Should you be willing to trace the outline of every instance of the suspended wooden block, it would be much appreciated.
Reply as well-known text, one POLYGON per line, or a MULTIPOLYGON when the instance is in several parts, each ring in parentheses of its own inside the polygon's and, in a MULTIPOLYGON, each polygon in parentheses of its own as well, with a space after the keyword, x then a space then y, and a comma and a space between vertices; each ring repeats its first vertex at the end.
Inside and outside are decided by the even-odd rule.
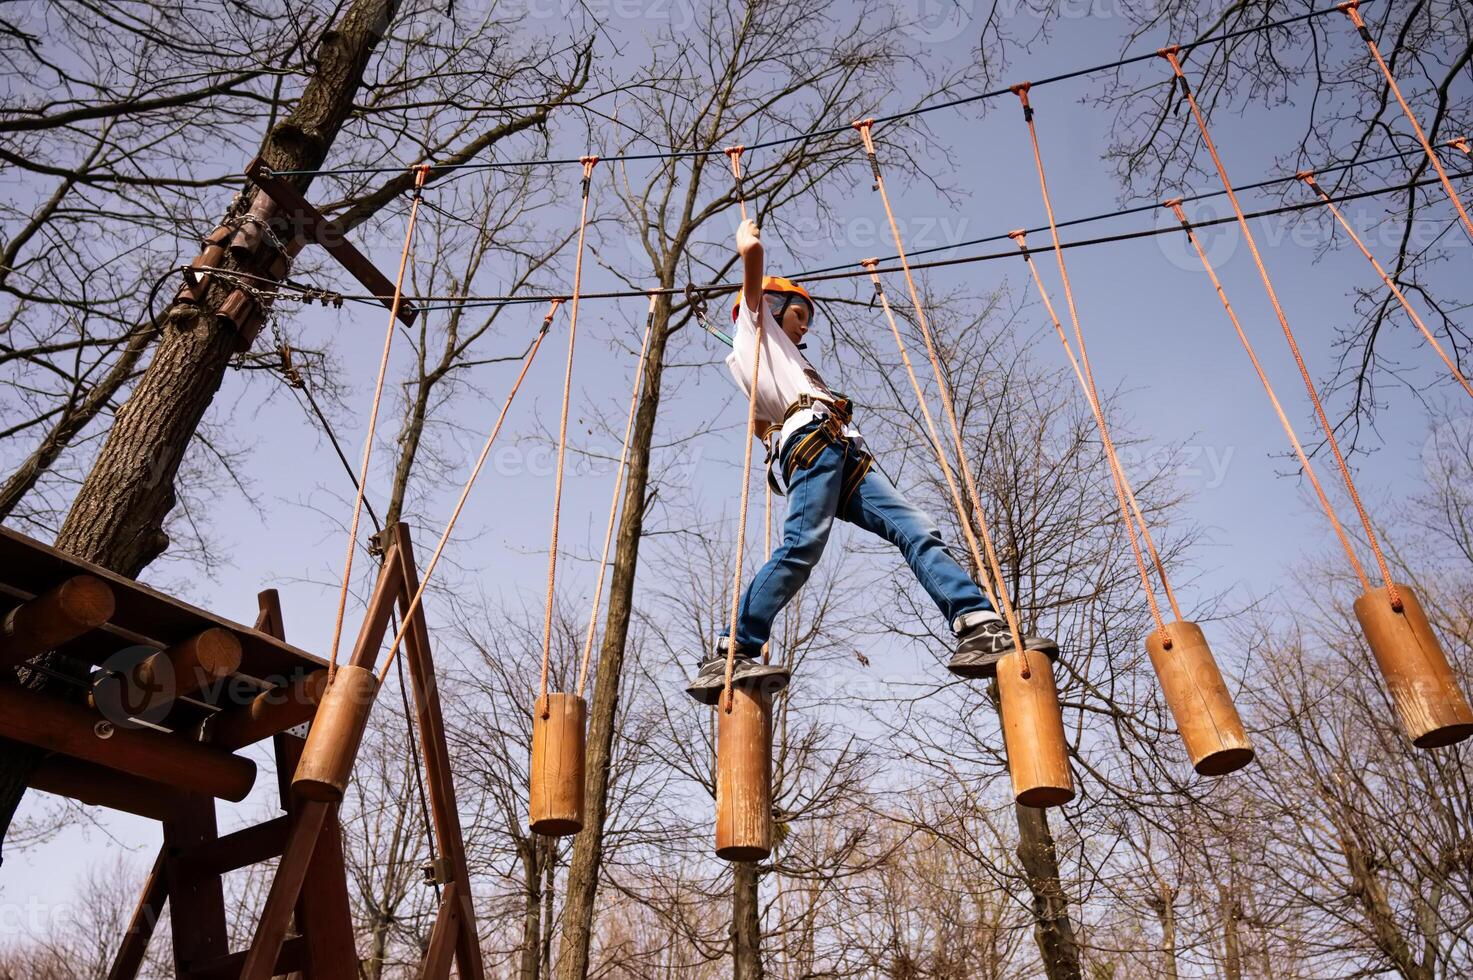
POLYGON ((1201 629, 1194 622, 1178 621, 1165 625, 1173 645, 1165 649, 1160 630, 1152 630, 1145 645, 1195 770, 1202 775, 1223 775, 1244 767, 1254 758, 1255 753, 1201 629))
POLYGON ((1376 588, 1357 599, 1353 608, 1389 689, 1403 730, 1417 747, 1430 748, 1458 743, 1473 734, 1473 711, 1461 690, 1416 595, 1406 585, 1396 584, 1404 605, 1401 611, 1393 609, 1385 588, 1376 588))
POLYGON ((115 612, 115 596, 110 586, 99 578, 89 575, 78 575, 11 609, 0 621, 0 665, 18 664, 84 634, 107 622, 115 612))
POLYGON ((586 703, 583 698, 568 693, 550 693, 534 705, 532 752, 529 799, 531 831, 541 835, 555 837, 575 834, 582 830, 584 815, 585 739, 586 703))
POLYGON ((340 802, 343 798, 377 690, 377 679, 372 670, 354 665, 344 665, 337 668, 335 676, 317 708, 292 781, 293 792, 303 800, 319 802, 340 802))
POLYGON ((996 664, 1005 744, 1015 800, 1024 806, 1041 807, 1064 805, 1075 797, 1069 765, 1061 714, 1051 663, 1043 653, 1028 653, 1029 679, 1022 678, 1019 654, 1015 652, 1004 657, 996 664))
POLYGON ((729 861, 756 861, 769 857, 772 847, 771 751, 771 698, 768 693, 736 687, 733 691, 732 712, 724 711, 724 699, 717 707, 716 856, 729 861))

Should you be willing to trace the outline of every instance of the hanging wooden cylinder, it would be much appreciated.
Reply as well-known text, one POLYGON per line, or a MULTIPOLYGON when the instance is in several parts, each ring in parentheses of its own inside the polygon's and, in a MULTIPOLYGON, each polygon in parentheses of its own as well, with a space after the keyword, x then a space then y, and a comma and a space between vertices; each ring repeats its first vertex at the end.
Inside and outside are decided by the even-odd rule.
POLYGON ((1054 676, 1049 658, 1041 653, 1028 653, 1030 677, 1023 679, 1018 653, 1008 654, 997 663, 997 675, 1005 745, 1015 801, 1024 805, 1039 808, 1066 804, 1075 796, 1054 676))
POLYGON ((1473 710, 1459 687, 1438 640, 1415 594, 1406 585, 1396 584, 1404 607, 1395 611, 1385 588, 1376 588, 1358 598, 1353 608, 1389 689, 1403 730, 1417 747, 1430 748, 1454 744, 1473 735, 1473 710))
POLYGON ((338 666, 332 681, 317 708, 292 781, 293 792, 301 799, 319 802, 341 802, 347 786, 378 686, 373 670, 353 665, 338 666))
POLYGON ((724 700, 718 704, 715 852, 718 857, 730 861, 756 861, 769 857, 772 847, 771 746, 771 698, 769 694, 737 687, 733 689, 732 711, 724 711, 724 700))
POLYGON ((582 698, 568 693, 548 693, 545 701, 539 698, 534 709, 529 801, 531 830, 540 835, 555 837, 576 834, 582 829, 584 816, 585 750, 586 701, 582 698))
POLYGON ((1145 645, 1195 771, 1203 775, 1223 775, 1244 767, 1253 759, 1255 753, 1201 629, 1194 622, 1178 621, 1165 625, 1172 647, 1164 648, 1161 630, 1152 630, 1145 645))

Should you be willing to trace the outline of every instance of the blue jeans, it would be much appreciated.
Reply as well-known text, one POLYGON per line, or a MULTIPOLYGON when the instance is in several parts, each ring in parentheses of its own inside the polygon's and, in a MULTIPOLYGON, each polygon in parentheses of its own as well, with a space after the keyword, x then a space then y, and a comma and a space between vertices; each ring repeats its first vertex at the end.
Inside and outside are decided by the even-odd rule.
MULTIPOLYGON (((843 488, 862 464, 862 455, 846 439, 825 447, 811 466, 793 469, 789 483, 782 542, 745 590, 738 614, 737 645, 755 650, 768 641, 775 617, 805 583, 822 553, 836 516, 883 538, 897 547, 950 626, 959 615, 992 608, 976 583, 949 554, 934 522, 906 499, 876 467, 871 467, 845 500, 841 500, 843 488)), ((800 442, 802 436, 818 424, 802 428, 785 442, 785 453, 800 442)))

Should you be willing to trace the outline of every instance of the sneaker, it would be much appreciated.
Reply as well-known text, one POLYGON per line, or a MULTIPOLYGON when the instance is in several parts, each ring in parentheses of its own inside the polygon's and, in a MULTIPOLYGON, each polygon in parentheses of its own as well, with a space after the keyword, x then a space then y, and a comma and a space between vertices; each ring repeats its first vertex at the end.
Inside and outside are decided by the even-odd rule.
MULTIPOLYGON (((947 668, 959 676, 970 679, 990 678, 995 675, 998 661, 1014 650, 1013 640, 1006 621, 995 614, 986 613, 965 615, 959 619, 958 640, 955 653, 947 668)), ((1022 635, 1025 650, 1042 653, 1052 660, 1058 660, 1059 648, 1054 640, 1031 634, 1022 635)))
MULTIPOLYGON (((786 687, 790 679, 790 670, 782 665, 761 663, 754 651, 739 647, 736 652, 733 667, 733 685, 760 689, 769 693, 774 693, 786 687)), ((726 637, 718 642, 716 651, 702 661, 697 674, 686 687, 686 693, 699 703, 710 706, 718 705, 725 685, 726 655, 726 637)))

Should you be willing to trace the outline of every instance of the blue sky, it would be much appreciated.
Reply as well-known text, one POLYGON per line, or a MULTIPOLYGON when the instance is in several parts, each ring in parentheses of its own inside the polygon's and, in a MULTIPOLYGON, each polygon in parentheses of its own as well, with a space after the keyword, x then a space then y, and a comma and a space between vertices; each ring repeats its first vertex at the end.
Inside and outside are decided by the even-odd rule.
MULTIPOLYGON (((1240 602, 1280 588, 1307 556, 1335 553, 1327 526, 1291 473, 1282 432, 1204 275, 1180 235, 1070 251, 1067 261, 1099 384, 1120 390, 1120 420, 1142 440, 1140 454, 1183 445, 1176 476, 1190 495, 1182 515, 1209 532, 1193 556, 1203 594, 1227 590, 1240 602)), ((233 560, 210 581, 166 562, 145 576, 241 622, 253 619, 258 588, 281 588, 289 639, 312 650, 327 650, 349 498, 338 462, 285 391, 230 375, 214 409, 254 451, 245 466, 265 517, 237 499, 222 499, 213 533, 233 560)), ((464 515, 449 570, 463 596, 478 590, 535 608, 541 601, 552 476, 539 436, 554 424, 561 383, 565 317, 535 364, 500 445, 464 515)), ((926 247, 1044 222, 1026 130, 1011 98, 979 112, 973 107, 930 122, 938 140, 929 160, 962 194, 961 206, 938 198, 928 184, 892 186, 912 247, 926 247)), ((1330 226, 1270 220, 1254 226, 1282 300, 1317 379, 1330 376, 1336 331, 1354 320, 1354 289, 1378 288, 1368 263, 1346 246, 1323 252, 1330 226)), ((1084 79, 1037 90, 1032 97, 1056 212, 1061 219, 1110 210, 1122 192, 1102 154, 1109 142, 1110 113, 1089 101, 1098 83, 1084 79)), ((10 856, 0 870, 0 892, 13 904, 23 895, 57 909, 87 865, 125 849, 142 868, 155 850, 158 832, 145 821, 107 815, 100 829, 70 829, 48 847, 10 856)), ((621 429, 633 364, 610 344, 637 345, 644 303, 585 303, 581 317, 574 408, 576 426, 595 408, 621 429)), ((1204 232, 1218 270, 1303 439, 1315 442, 1307 400, 1246 249, 1234 228, 1204 232)), ((1419 488, 1427 415, 1408 391, 1388 385, 1385 403, 1355 465, 1372 512, 1391 519, 1391 504, 1419 488)), ((306 345, 336 345, 353 414, 334 419, 352 457, 359 450, 386 315, 352 306, 342 312, 317 310, 290 323, 288 331, 306 345)), ((841 227, 813 228, 812 241, 766 240, 772 270, 853 261, 890 250, 878 198, 863 185, 847 196, 841 227)), ((1304 111, 1291 104, 1221 116, 1214 131, 1229 171, 1240 185, 1283 173, 1277 162, 1303 133, 1304 111)), ((1099 5, 1055 24, 1049 37, 1014 57, 1013 80, 1050 75, 1115 57, 1126 23, 1099 5)), ((673 354, 685 367, 672 372, 662 431, 689 431, 680 414, 740 422, 716 345, 687 330, 673 354)), ((516 365, 496 365, 477 372, 487 402, 463 399, 454 405, 468 454, 414 514, 422 563, 516 365)), ((565 546, 582 556, 597 549, 613 473, 604 465, 572 473, 563 500, 565 546)), ((730 496, 741 454, 740 437, 727 427, 688 447, 689 474, 713 508, 730 496)), ((1005 282, 1023 298, 1035 299, 1021 263, 1010 261, 942 269, 927 277, 932 288, 985 292, 1005 282)), ((1382 340, 1415 381, 1467 418, 1469 409, 1452 398, 1433 354, 1403 325, 1382 340)), ((938 15, 923 38, 937 64, 957 64, 970 57, 976 23, 938 15)), ((1393 241, 1375 230, 1383 204, 1372 200, 1346 209, 1384 260, 1393 241)), ((577 166, 567 168, 565 197, 542 221, 572 225, 577 215, 577 166)), ((591 592, 588 562, 567 561, 562 576, 571 596, 591 592)), ((379 443, 371 499, 383 501, 392 445, 379 443)), ((392 228, 382 239, 365 241, 382 268, 398 254, 392 228)), ((615 278, 593 265, 585 288, 618 288, 615 278)), ((1065 364, 1051 333, 1040 337, 1039 357, 1065 364)), ((1045 278, 1064 312, 1052 258, 1040 255, 1045 278)), ((612 18, 615 28, 631 41, 650 25, 612 18)), ((1044 309, 1034 302, 1021 322, 1045 330, 1044 309)), ((1344 498, 1327 460, 1318 465, 1338 504, 1344 498)), ((491 352, 520 349, 521 335, 490 341, 491 352)), ((1200 218, 1226 214, 1221 201, 1189 211, 1200 218)), ((33 793, 22 811, 35 817, 50 803, 33 793)), ((1448 238, 1466 262, 1468 241, 1454 228, 1448 238)), ((851 329, 885 330, 877 311, 851 329)), ((1120 231, 1153 224, 1149 215, 1119 223, 1120 231)), ((1247 194, 1245 208, 1271 206, 1276 200, 1247 194)), ((543 310, 529 306, 522 325, 530 332, 543 310)), ((611 244, 601 252, 615 263, 628 254, 611 244)), ((402 371, 409 348, 399 342, 394 365, 402 371)), ((614 456, 618 447, 606 436, 592 442, 614 456)), ((1447 201, 1433 202, 1438 219, 1452 217, 1447 201)), ((1215 190, 1216 182, 1198 177, 1190 189, 1215 190)), ((1150 63, 1138 71, 1143 80, 1166 68, 1150 63)), ((894 103, 908 105, 915 93, 899 92, 894 103)), ((1101 224, 1077 235, 1116 230, 1101 224)))

